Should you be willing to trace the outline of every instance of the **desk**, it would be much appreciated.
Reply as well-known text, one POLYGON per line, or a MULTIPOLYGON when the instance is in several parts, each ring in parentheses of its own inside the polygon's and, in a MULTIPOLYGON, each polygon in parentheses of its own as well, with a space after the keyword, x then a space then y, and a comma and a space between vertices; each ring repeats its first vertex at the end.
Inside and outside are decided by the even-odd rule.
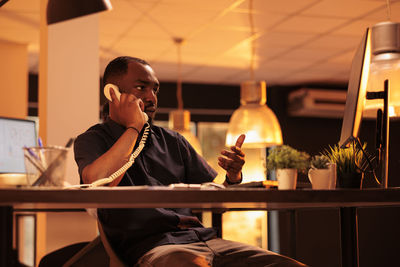
MULTIPOLYGON (((356 266, 358 261, 357 227, 356 212, 356 207, 400 206, 400 188, 380 189, 315 190, 308 189, 300 190, 283 190, 255 188, 214 189, 154 187, 116 187, 112 188, 103 188, 76 190, 69 190, 45 188, 21 189, 0 189, 0 204, 1 208, 0 231, 2 238, 1 253, 5 253, 5 248, 11 251, 12 237, 12 220, 12 211, 17 210, 48 211, 66 209, 99 208, 151 208, 186 207, 204 209, 256 210, 273 210, 309 208, 324 208, 333 207, 340 208, 341 213, 342 253, 342 267, 356 266)), ((7 264, 7 253, 1 256, 3 264, 7 264)))

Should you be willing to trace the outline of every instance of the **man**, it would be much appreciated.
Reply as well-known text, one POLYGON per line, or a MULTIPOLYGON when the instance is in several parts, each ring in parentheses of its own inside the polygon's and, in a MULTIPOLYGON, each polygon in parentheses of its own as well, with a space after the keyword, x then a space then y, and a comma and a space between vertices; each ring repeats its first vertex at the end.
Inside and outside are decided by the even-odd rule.
MULTIPOLYGON (((98 209, 98 217, 111 244, 122 260, 131 266, 210 266, 304 266, 293 260, 256 247, 217 238, 214 229, 203 227, 197 218, 192 215, 189 209, 180 208, 174 209, 156 208, 158 209, 98 209)), ((157 106, 157 94, 159 90, 159 82, 149 64, 141 59, 129 57, 119 57, 110 62, 103 76, 104 84, 110 83, 116 85, 121 93, 120 101, 111 89, 110 115, 106 122, 94 126, 78 137, 75 143, 75 157, 83 183, 91 183, 101 178, 108 177, 122 167, 127 161, 141 137, 146 118, 143 112, 147 114, 150 124, 154 118, 157 106)), ((182 136, 175 132, 152 125, 143 150, 136 159, 132 167, 109 184, 110 186, 157 185, 167 185, 175 183, 197 184, 214 180, 216 173, 182 136)), ((223 151, 218 164, 227 171, 225 185, 238 183, 242 181, 241 172, 245 156, 240 147, 244 141, 243 135, 229 151, 223 151)))

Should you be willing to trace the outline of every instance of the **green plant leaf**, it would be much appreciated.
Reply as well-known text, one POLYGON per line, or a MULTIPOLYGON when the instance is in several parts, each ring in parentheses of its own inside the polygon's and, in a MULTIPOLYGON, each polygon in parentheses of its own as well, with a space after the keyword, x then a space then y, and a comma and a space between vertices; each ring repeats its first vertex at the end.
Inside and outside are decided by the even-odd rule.
POLYGON ((302 171, 306 170, 309 166, 309 155, 305 152, 299 151, 287 145, 283 145, 281 146, 275 147, 271 149, 269 154, 267 158, 267 169, 283 169, 287 168, 292 169, 296 169, 302 171))

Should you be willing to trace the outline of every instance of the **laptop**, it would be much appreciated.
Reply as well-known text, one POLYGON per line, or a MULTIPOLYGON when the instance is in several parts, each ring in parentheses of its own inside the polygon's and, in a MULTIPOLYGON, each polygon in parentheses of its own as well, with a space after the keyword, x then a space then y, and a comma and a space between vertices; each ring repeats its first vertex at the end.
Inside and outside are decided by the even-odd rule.
POLYGON ((26 174, 23 149, 24 146, 31 147, 36 146, 37 135, 36 132, 36 121, 23 119, 0 117, 0 186, 13 186, 26 185, 26 174))

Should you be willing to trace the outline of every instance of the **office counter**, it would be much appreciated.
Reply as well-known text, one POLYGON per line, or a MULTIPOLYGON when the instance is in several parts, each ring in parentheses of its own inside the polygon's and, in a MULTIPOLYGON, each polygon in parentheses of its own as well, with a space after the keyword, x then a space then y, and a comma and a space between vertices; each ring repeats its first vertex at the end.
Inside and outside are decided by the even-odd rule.
POLYGON ((117 187, 111 188, 106 187, 93 189, 64 189, 44 188, 0 189, 0 206, 12 206, 16 209, 66 209, 100 207, 138 208, 163 207, 184 207, 209 209, 214 208, 241 209, 245 210, 252 209, 273 210, 282 209, 337 207, 400 206, 400 188, 380 189, 373 189, 313 190, 309 189, 291 190, 283 190, 256 188, 225 189, 183 188, 155 187, 117 187))
POLYGON ((212 188, 186 187, 173 188, 167 187, 113 187, 91 189, 60 189, 44 188, 0 189, 0 221, 2 241, 1 250, 1 264, 7 264, 8 255, 6 251, 10 252, 12 241, 12 212, 21 210, 38 211, 65 210, 102 207, 115 208, 160 208, 187 207, 199 209, 253 210, 290 210, 314 208, 340 208, 342 266, 357 266, 358 259, 357 226, 357 207, 400 206, 400 188, 380 189, 373 189, 313 190, 309 189, 291 190, 285 190, 254 188, 216 189, 212 188))

